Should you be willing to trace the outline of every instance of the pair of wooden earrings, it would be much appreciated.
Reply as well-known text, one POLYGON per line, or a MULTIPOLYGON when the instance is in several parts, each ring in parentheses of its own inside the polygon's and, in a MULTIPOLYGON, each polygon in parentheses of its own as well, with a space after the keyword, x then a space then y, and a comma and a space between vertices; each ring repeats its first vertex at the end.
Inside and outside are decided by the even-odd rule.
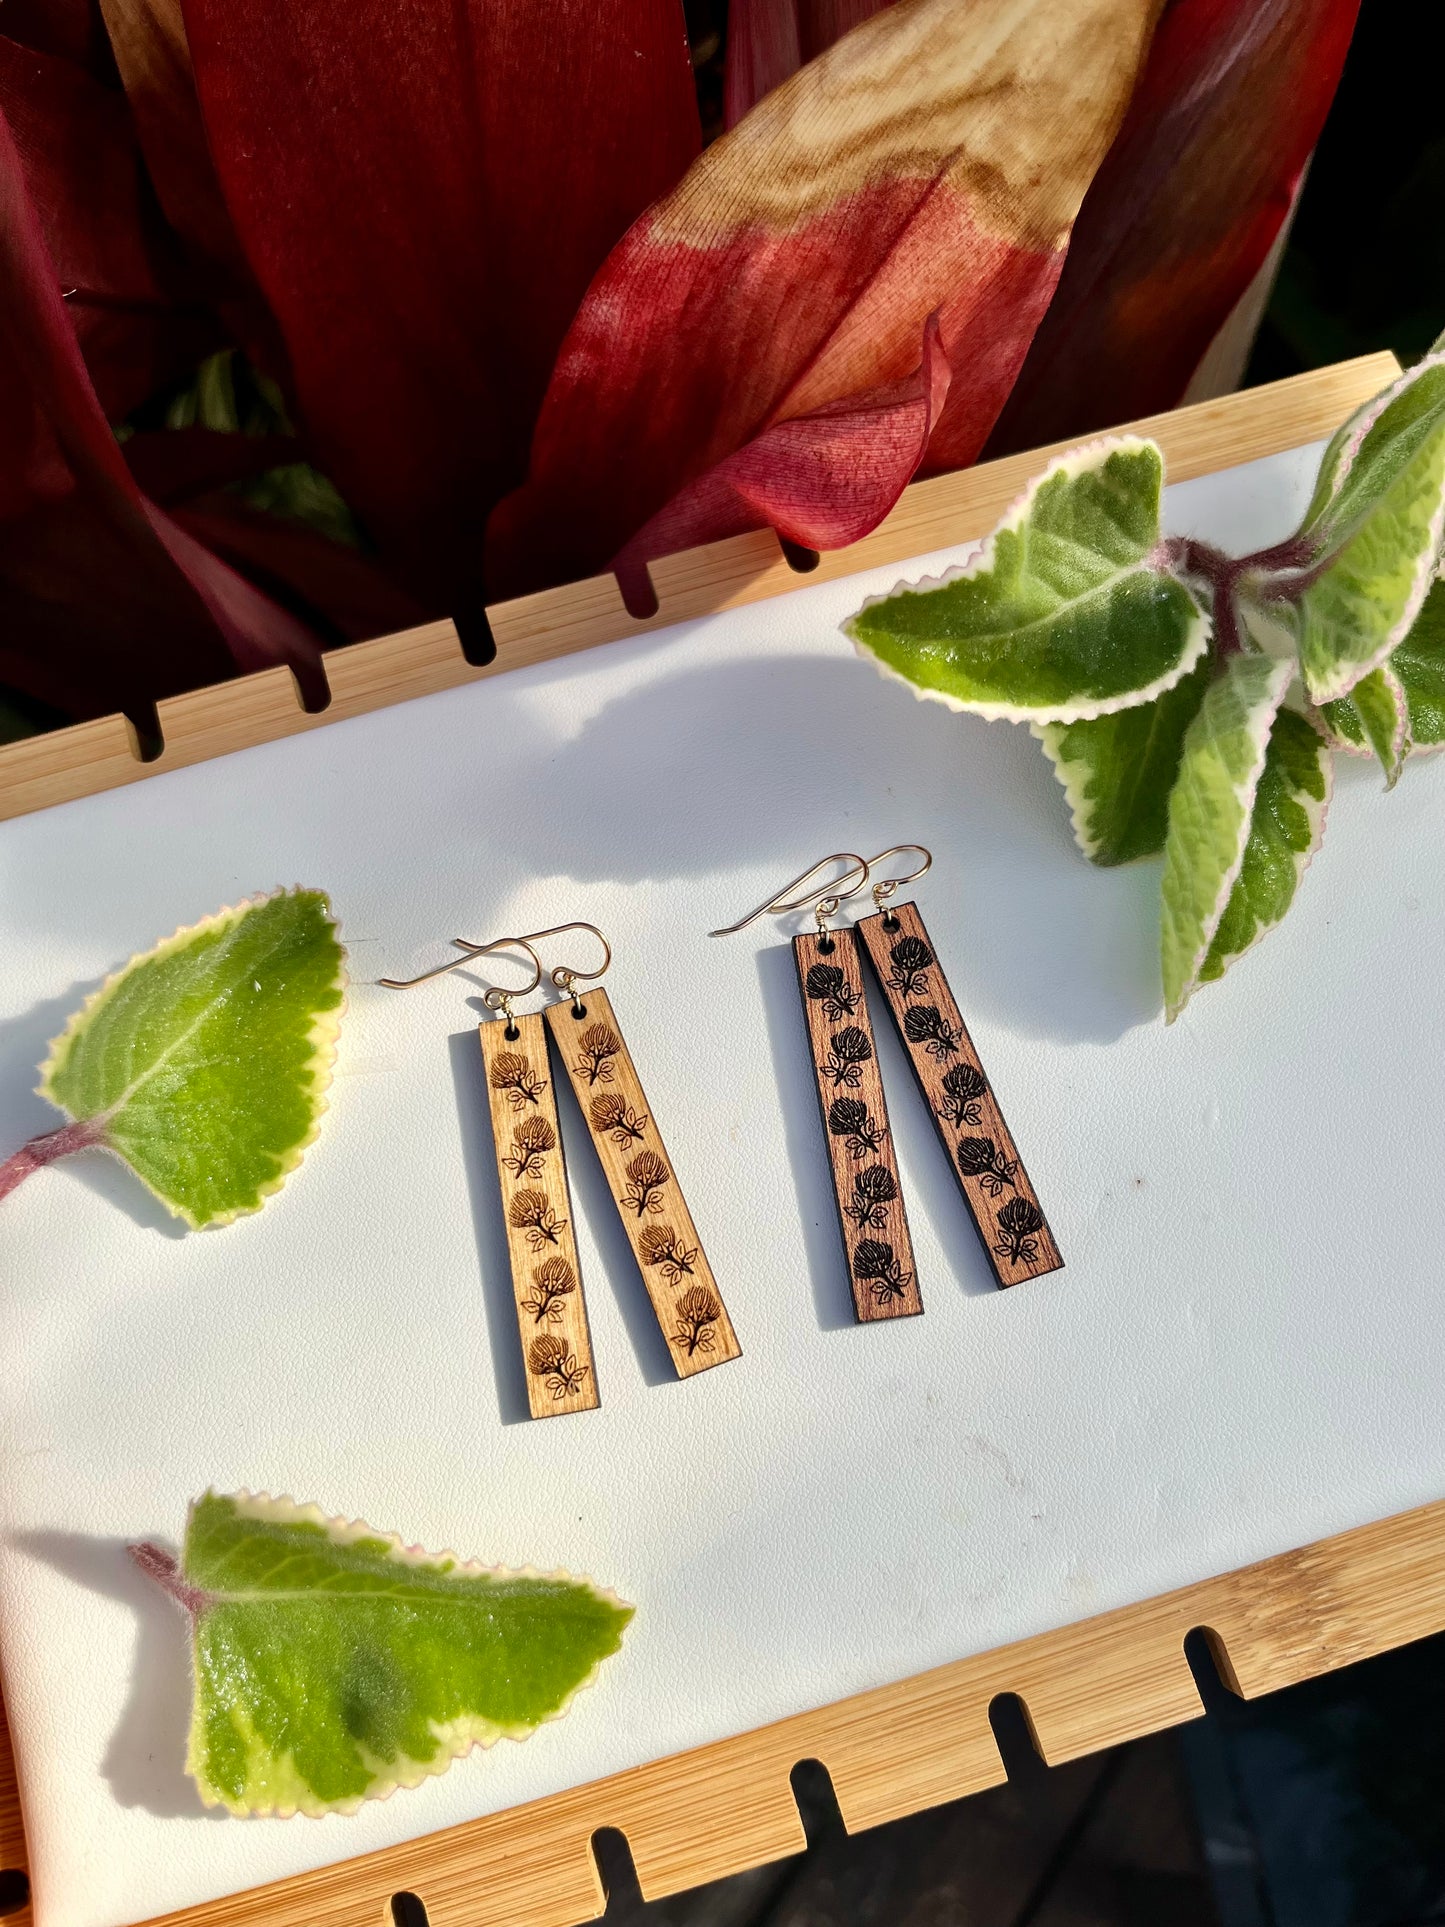
POLYGON ((856 1316, 866 1322, 920 1313, 923 1305, 863 979, 862 957, 865 951, 1000 1288, 1062 1268, 1061 1256, 915 903, 892 901, 897 889, 925 874, 933 859, 924 847, 901 844, 868 860, 846 851, 822 859, 738 922, 709 934, 732 935, 762 916, 813 910, 816 929, 793 937, 794 955, 856 1316), (881 864, 911 854, 922 859, 911 872, 870 883, 875 912, 851 927, 830 928, 841 906, 863 890, 881 864))
POLYGON ((534 974, 520 989, 487 988, 482 999, 493 1016, 478 1025, 531 1415, 541 1417, 597 1408, 599 1399, 553 1073, 560 1060, 573 1088, 677 1372, 683 1378, 740 1355, 740 1346, 610 1000, 599 981, 611 965, 611 947, 597 926, 578 921, 485 944, 454 938, 463 955, 409 980, 380 979, 387 988, 408 988, 502 951, 521 951, 530 958, 534 974), (603 946, 601 967, 589 972, 560 964, 546 975, 561 997, 540 1011, 521 1013, 513 1007, 543 984, 544 967, 535 944, 574 930, 589 931, 603 946))

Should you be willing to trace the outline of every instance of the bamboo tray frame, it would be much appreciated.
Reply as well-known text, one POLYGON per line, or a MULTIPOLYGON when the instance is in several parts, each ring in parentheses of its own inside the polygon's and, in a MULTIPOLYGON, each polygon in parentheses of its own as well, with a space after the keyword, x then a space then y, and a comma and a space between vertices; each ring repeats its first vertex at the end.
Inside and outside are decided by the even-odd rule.
MULTIPOLYGON (((398 1891, 419 1895, 433 1927, 576 1927, 606 1906, 590 1840, 604 1826, 625 1834, 645 1898, 657 1898, 802 1850, 807 1843, 788 1779, 797 1761, 815 1758, 828 1769, 846 1827, 856 1831, 1001 1782, 1006 1776, 988 1716, 998 1694, 1018 1694, 1042 1757, 1054 1764, 1197 1717, 1202 1710, 1183 1640, 1201 1628, 1226 1685, 1251 1698, 1445 1629, 1445 1499, 1242 1569, 526 1805, 166 1917, 172 1927, 376 1927, 398 1891)), ((143 762, 131 724, 114 716, 0 748, 0 820, 473 680, 965 541, 986 533, 1053 449, 913 484, 876 532, 800 576, 769 530, 666 557, 649 566, 659 606, 651 618, 631 617, 610 574, 489 608, 496 658, 482 667, 466 661, 453 624, 443 621, 333 652, 324 660, 332 699, 325 711, 305 712, 289 669, 270 670, 160 703, 161 754, 143 762)), ((1185 480, 1325 436, 1398 371, 1393 357, 1382 353, 1133 424, 1164 446, 1171 480, 1185 480)), ((23 1872, 27 1865, 19 1788, 0 1705, 0 1869, 23 1872)), ((28 1904, 6 1916, 17 1927, 32 1927, 28 1904)))

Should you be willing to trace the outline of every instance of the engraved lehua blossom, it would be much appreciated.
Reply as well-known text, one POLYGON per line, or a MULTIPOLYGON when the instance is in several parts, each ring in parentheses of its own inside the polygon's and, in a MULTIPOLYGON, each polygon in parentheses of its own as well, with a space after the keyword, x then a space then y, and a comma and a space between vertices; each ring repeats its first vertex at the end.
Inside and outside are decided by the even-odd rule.
POLYGON ((545 1334, 533 1340, 527 1352, 528 1367, 535 1376, 542 1378, 555 1401, 581 1390, 584 1379, 589 1375, 589 1366, 580 1363, 564 1339, 550 1334, 545 1334))
POLYGON ((638 1112, 619 1095, 614 1093, 600 1095, 593 1099, 589 1108, 589 1118, 595 1132, 601 1135, 610 1135, 620 1149, 644 1136, 648 1122, 647 1114, 638 1112))
POLYGON ((956 1155, 960 1171, 964 1176, 976 1178, 990 1197, 999 1196, 1005 1185, 1012 1187, 1018 1167, 1017 1160, 1005 1160, 989 1137, 965 1137, 958 1144, 956 1155))
POLYGON ((865 1239, 859 1242, 853 1254, 854 1275, 859 1282, 867 1284, 873 1301, 879 1305, 899 1301, 907 1295, 913 1274, 905 1270, 891 1245, 881 1240, 865 1239))
POLYGON ((621 1041, 613 1029, 600 1021, 589 1026, 578 1038, 579 1056, 574 1068, 575 1074, 586 1079, 590 1087, 598 1082, 611 1083, 614 1076, 613 1060, 621 1050, 621 1041))
POLYGON ((533 1189, 524 1189, 516 1193, 512 1200, 508 1215, 512 1227, 525 1232, 529 1246, 535 1251, 540 1251, 547 1243, 558 1244, 560 1231, 568 1221, 558 1218, 545 1192, 533 1189))
POLYGON ((904 996, 911 996, 926 987, 926 972, 936 960, 929 946, 918 937, 910 935, 902 938, 891 947, 890 958, 892 966, 888 978, 889 984, 904 996))
POLYGON ((849 1026, 831 1036, 828 1060, 820 1067, 824 1076, 831 1080, 835 1087, 842 1086, 856 1089, 862 1081, 861 1066, 873 1057, 872 1044, 865 1032, 857 1026, 849 1026))
POLYGON ((1045 1228, 1042 1214, 1036 1204, 1024 1197, 1014 1197, 1000 1210, 995 1227, 1003 1236, 992 1248, 999 1257, 1012 1264, 1031 1264, 1037 1261, 1038 1251, 1036 1234, 1045 1228))
POLYGON ((647 1225, 639 1233, 639 1247, 642 1263, 647 1266, 660 1268, 668 1283, 677 1288, 685 1275, 692 1275, 699 1248, 689 1246, 670 1225, 647 1225))
POLYGON ((897 1184, 892 1174, 884 1165, 873 1165, 855 1175, 853 1198, 844 1208, 845 1214, 861 1229, 882 1227, 887 1221, 886 1206, 898 1197, 897 1184))
POLYGON ((513 1110, 522 1111, 528 1102, 536 1104, 548 1081, 535 1072, 528 1058, 520 1053, 502 1052, 493 1060, 490 1072, 490 1081, 494 1089, 506 1093, 508 1103, 513 1110))
POLYGON ((963 1063, 949 1070, 941 1080, 945 1098, 938 1114, 946 1121, 977 1128, 983 1120, 979 1102, 986 1093, 987 1084, 982 1072, 973 1064, 963 1063))
POLYGON ((958 1053, 958 1034, 934 1005, 912 1005, 907 1008, 904 1015, 904 1031, 910 1042, 924 1045, 929 1055, 939 1060, 958 1053))
POLYGON ((629 1185, 619 1201, 623 1208, 634 1210, 639 1219, 646 1213, 657 1214, 664 1208, 660 1193, 670 1180, 670 1174, 665 1162, 656 1152, 645 1150, 638 1153, 625 1167, 629 1185))
POLYGON ((856 1158, 876 1153, 887 1133, 887 1127, 873 1119, 866 1103, 858 1099, 840 1097, 833 1100, 826 1115, 830 1134, 843 1138, 849 1154, 856 1158))
POLYGON ((849 984, 846 974, 841 968, 815 962, 807 972, 805 983, 806 993, 810 999, 821 1002, 826 1015, 834 1022, 854 1012, 858 1001, 858 992, 849 984))
POLYGON ((523 1308, 533 1314, 535 1323, 556 1322, 562 1318, 565 1308, 562 1299, 576 1291, 576 1275, 570 1263, 565 1258, 555 1257, 548 1260, 534 1272, 531 1294, 523 1300, 523 1308))
POLYGON ((534 1175, 540 1171, 545 1161, 545 1155, 556 1147, 556 1135, 550 1123, 544 1117, 534 1116, 523 1119, 512 1132, 512 1152, 503 1158, 504 1165, 511 1170, 517 1179, 534 1175))
POLYGON ((694 1285, 676 1301, 675 1310, 678 1321, 675 1330, 675 1338, 689 1357, 698 1351, 708 1352, 713 1349, 714 1329, 721 1314, 721 1303, 706 1286, 694 1285))

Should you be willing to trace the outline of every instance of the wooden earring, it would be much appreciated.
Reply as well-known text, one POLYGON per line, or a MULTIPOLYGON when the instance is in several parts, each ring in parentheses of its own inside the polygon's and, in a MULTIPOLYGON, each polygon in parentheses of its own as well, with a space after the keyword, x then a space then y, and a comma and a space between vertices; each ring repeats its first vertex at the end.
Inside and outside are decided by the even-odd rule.
POLYGON ((913 849, 925 859, 909 876, 873 884, 874 912, 855 927, 889 1008, 908 1059, 1000 1289, 1061 1269, 1064 1262, 915 903, 891 903, 895 889, 925 873, 933 858, 922 846, 904 845, 883 852, 869 862, 868 873, 888 858, 913 849))

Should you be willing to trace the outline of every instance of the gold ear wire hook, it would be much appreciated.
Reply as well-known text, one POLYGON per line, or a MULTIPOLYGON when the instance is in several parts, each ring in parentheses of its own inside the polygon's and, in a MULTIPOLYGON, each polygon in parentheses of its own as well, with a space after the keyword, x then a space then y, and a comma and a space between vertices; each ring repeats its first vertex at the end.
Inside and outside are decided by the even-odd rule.
POLYGON ((526 951, 533 964, 533 976, 524 987, 505 992, 489 989, 483 996, 490 1009, 503 1008, 501 1003, 492 1001, 493 997, 512 999, 530 994, 541 982, 543 967, 540 959, 528 940, 521 937, 511 937, 483 945, 463 943, 463 955, 406 980, 384 977, 377 980, 381 986, 397 990, 410 988, 474 962, 478 956, 488 955, 500 950, 520 948, 526 951))
MULTIPOLYGON (((610 968, 613 952, 609 942, 596 925, 582 920, 574 920, 529 934, 517 940, 536 956, 532 946, 550 937, 572 930, 584 930, 596 937, 602 947, 603 961, 596 971, 585 971, 565 964, 556 966, 548 973, 554 986, 577 999, 576 985, 580 982, 595 982, 600 980, 610 968)), ((474 948, 469 940, 459 937, 451 940, 469 951, 474 948)))
POLYGON ((870 878, 873 870, 887 859, 908 852, 915 852, 924 859, 917 868, 900 877, 888 878, 872 886, 871 895, 880 910, 897 889, 921 877, 932 867, 932 854, 924 845, 904 844, 889 847, 867 861, 864 882, 870 878))
POLYGON ((835 852, 817 861, 774 895, 735 923, 709 932, 713 938, 737 933, 764 914, 786 915, 815 905, 820 929, 844 900, 854 895, 866 883, 869 865, 860 856, 850 852, 835 852), (820 871, 832 864, 845 865, 842 875, 818 887, 806 888, 820 871), (800 892, 796 897, 789 897, 792 891, 800 892))

